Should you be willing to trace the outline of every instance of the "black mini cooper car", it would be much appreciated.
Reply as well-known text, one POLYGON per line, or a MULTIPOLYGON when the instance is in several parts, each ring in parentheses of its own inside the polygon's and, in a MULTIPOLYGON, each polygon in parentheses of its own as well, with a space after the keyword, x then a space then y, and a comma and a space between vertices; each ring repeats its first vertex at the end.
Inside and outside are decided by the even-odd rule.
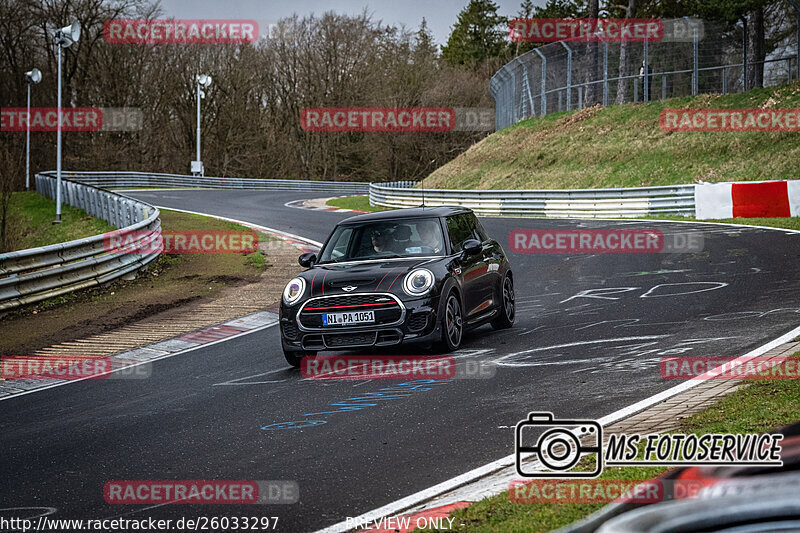
POLYGON ((463 331, 489 322, 496 329, 512 327, 515 316, 514 291, 512 271, 501 245, 490 238, 472 211, 461 207, 422 207, 358 215, 339 222, 318 254, 306 253, 300 256, 299 263, 308 269, 285 285, 280 310, 280 323, 283 350, 288 363, 299 367, 302 357, 322 351, 391 346, 403 343, 433 344, 438 352, 449 352, 460 347, 463 331))

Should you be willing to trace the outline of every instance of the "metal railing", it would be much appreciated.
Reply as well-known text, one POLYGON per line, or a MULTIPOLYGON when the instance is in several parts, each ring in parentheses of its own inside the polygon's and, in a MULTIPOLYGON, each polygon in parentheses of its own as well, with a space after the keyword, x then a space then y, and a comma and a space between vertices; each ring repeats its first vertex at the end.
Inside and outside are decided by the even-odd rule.
POLYGON ((663 215, 695 215, 694 185, 686 185, 628 188, 559 190, 480 190, 424 189, 413 188, 414 182, 400 182, 370 184, 369 199, 371 205, 398 208, 420 206, 423 202, 427 206, 457 205, 467 207, 483 216, 612 218, 663 215))
MULTIPOLYGON (((161 230, 158 209, 144 202, 119 194, 68 179, 62 179, 63 201, 115 226, 117 231, 62 243, 0 254, 0 311, 8 310, 24 304, 32 303, 80 289, 98 285, 123 277, 143 268, 158 256, 152 253, 146 254, 133 253, 138 247, 151 248, 150 243, 160 238, 161 230), (117 235, 122 232, 132 237, 128 240, 109 238, 112 234, 117 235)), ((55 178, 49 173, 42 173, 35 176, 37 192, 55 199, 55 178)))
POLYGON ((498 70, 490 81, 490 92, 495 101, 495 129, 499 130, 527 118, 600 104, 604 106, 708 93, 724 94, 742 92, 757 85, 768 86, 793 81, 800 77, 800 65, 797 61, 797 41, 789 37, 777 45, 775 50, 761 62, 750 59, 740 35, 735 37, 720 23, 690 19, 669 19, 664 21, 665 33, 662 41, 621 43, 605 42, 557 42, 539 47, 518 56, 498 70), (763 75, 758 80, 757 71, 763 75))
POLYGON ((254 189, 300 191, 332 191, 357 194, 367 194, 369 190, 369 183, 365 182, 320 181, 252 178, 223 178, 140 172, 97 171, 87 172, 70 171, 65 174, 68 178, 97 187, 116 189, 123 188, 202 188, 225 189, 254 189))

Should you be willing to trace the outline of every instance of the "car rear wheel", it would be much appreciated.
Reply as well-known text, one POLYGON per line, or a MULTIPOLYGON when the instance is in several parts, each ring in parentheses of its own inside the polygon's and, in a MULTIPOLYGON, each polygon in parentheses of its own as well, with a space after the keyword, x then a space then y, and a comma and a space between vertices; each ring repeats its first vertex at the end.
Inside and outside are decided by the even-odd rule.
POLYGON ((316 356, 317 352, 303 351, 290 351, 283 347, 283 351, 286 361, 292 366, 298 369, 301 365, 302 359, 307 356, 312 357, 316 356))
POLYGON ((462 306, 454 290, 448 294, 445 306, 445 310, 441 319, 442 323, 442 339, 437 348, 441 353, 447 353, 458 349, 461 343, 464 328, 462 306))
POLYGON ((501 310, 499 316, 490 323, 495 330, 509 328, 514 324, 515 316, 515 297, 512 277, 507 274, 503 280, 501 310))

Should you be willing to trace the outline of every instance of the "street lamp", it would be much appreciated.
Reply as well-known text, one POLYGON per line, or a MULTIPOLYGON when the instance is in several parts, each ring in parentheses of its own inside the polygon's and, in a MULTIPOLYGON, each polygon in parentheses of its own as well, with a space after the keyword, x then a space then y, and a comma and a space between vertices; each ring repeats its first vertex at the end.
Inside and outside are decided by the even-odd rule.
POLYGON ((58 48, 58 81, 57 114, 58 118, 57 129, 57 177, 56 220, 52 223, 57 224, 61 223, 61 178, 62 146, 61 136, 62 130, 62 114, 61 91, 62 61, 62 48, 70 47, 74 43, 78 41, 81 33, 81 27, 79 22, 75 21, 70 25, 55 31, 54 38, 58 48))
POLYGON ((30 128, 31 116, 30 112, 31 90, 31 83, 39 83, 42 78, 42 73, 37 69, 35 68, 25 73, 27 84, 27 116, 26 153, 26 182, 25 189, 29 190, 30 147, 30 128))
POLYGON ((202 89, 206 89, 212 84, 212 78, 208 75, 203 74, 197 75, 195 79, 197 87, 197 119, 196 142, 196 160, 191 162, 191 173, 194 175, 204 176, 204 169, 201 157, 201 128, 200 124, 201 116, 200 100, 205 97, 205 93, 202 89))

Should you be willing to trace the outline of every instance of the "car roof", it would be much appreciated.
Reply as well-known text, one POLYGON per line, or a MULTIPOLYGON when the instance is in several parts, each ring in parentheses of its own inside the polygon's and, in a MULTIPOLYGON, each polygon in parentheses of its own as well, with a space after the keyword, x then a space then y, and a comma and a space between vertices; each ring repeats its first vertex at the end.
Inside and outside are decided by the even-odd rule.
POLYGON ((472 213, 470 209, 459 206, 439 206, 437 207, 423 207, 396 209, 372 213, 363 214, 357 215, 343 220, 338 224, 348 224, 377 221, 387 221, 402 218, 419 218, 442 217, 456 214, 467 213, 472 213))

